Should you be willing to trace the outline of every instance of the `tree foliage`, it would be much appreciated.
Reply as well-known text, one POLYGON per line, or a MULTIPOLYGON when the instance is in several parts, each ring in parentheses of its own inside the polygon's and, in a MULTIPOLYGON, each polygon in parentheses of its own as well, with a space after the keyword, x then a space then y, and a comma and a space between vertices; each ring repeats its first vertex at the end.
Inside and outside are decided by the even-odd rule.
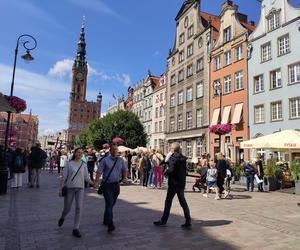
POLYGON ((138 146, 146 146, 147 135, 144 131, 144 128, 139 119, 134 113, 122 110, 114 113, 105 115, 103 118, 92 121, 89 125, 76 139, 76 144, 81 147, 88 146, 93 147, 97 149, 101 149, 103 144, 111 142, 114 137, 118 136, 125 140, 123 145, 130 148, 135 148, 138 146))

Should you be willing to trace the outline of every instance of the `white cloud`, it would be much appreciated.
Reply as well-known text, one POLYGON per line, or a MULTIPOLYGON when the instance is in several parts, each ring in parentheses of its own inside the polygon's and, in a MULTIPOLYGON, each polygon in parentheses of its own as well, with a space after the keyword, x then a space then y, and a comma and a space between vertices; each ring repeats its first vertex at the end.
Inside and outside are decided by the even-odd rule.
POLYGON ((118 18, 120 18, 120 15, 117 13, 106 4, 102 1, 98 0, 67 0, 70 2, 76 5, 87 9, 93 11, 100 13, 102 13, 118 18))
POLYGON ((131 79, 130 75, 126 74, 122 74, 120 75, 116 75, 115 78, 118 82, 122 83, 125 87, 129 87, 131 83, 131 79))
POLYGON ((39 134, 43 135, 52 135, 56 132, 51 128, 48 128, 46 129, 39 134))
POLYGON ((60 61, 58 61, 56 62, 50 70, 49 69, 48 75, 56 77, 60 77, 61 78, 67 75, 71 75, 72 66, 74 62, 73 60, 69 59, 64 59, 60 61))

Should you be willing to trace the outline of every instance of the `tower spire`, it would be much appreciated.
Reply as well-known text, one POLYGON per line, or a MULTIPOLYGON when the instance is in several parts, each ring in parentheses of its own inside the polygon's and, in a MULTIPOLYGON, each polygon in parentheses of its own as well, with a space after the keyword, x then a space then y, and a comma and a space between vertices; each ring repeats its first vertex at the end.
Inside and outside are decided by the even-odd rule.
POLYGON ((82 24, 81 28, 80 37, 77 46, 77 54, 75 60, 75 66, 78 68, 84 67, 86 64, 86 50, 85 33, 85 16, 83 16, 82 20, 82 24))

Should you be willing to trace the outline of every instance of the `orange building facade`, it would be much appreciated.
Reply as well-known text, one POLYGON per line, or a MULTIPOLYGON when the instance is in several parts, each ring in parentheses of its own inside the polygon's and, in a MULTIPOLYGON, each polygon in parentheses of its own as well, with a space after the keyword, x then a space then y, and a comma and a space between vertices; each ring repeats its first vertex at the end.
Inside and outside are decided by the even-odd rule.
POLYGON ((221 144, 219 135, 210 132, 210 153, 213 155, 220 151, 233 162, 237 163, 248 159, 248 152, 240 148, 240 143, 249 138, 248 117, 248 106, 247 93, 248 89, 247 68, 247 50, 248 44, 247 39, 249 34, 253 31, 255 27, 253 22, 248 22, 246 15, 237 12, 239 6, 233 5, 232 1, 226 1, 222 6, 222 11, 220 16, 221 22, 219 37, 214 46, 211 53, 210 76, 210 126, 221 124, 231 124, 231 132, 221 136, 221 144))

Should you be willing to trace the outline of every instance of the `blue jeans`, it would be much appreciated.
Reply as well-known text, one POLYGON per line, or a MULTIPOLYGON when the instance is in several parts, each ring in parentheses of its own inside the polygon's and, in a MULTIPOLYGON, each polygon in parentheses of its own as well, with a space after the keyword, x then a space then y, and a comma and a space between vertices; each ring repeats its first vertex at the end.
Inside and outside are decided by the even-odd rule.
POLYGON ((154 170, 152 167, 149 173, 148 186, 153 185, 154 185, 155 175, 154 174, 154 170))
POLYGON ((105 205, 104 220, 103 219, 104 224, 108 225, 109 226, 113 225, 113 208, 117 200, 118 196, 120 192, 120 187, 119 183, 105 183, 103 187, 103 193, 105 201, 105 205))
POLYGON ((252 175, 250 175, 246 177, 247 179, 247 190, 249 191, 253 191, 254 189, 254 176, 252 175))

